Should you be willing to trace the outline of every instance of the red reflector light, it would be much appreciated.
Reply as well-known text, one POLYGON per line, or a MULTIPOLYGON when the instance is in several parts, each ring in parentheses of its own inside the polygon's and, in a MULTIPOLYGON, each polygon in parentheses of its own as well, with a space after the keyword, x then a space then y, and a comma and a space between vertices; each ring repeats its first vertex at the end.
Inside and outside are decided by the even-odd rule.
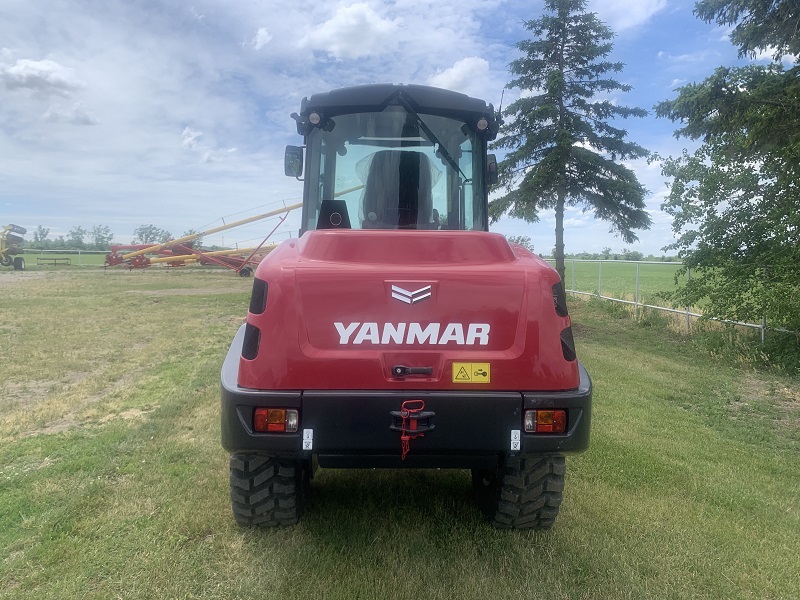
POLYGON ((256 432, 296 432, 298 427, 298 415, 297 410, 292 409, 259 407, 255 409, 253 427, 256 432))
POLYGON ((534 410, 526 411, 524 419, 524 428, 527 433, 564 433, 566 430, 566 410, 534 410))

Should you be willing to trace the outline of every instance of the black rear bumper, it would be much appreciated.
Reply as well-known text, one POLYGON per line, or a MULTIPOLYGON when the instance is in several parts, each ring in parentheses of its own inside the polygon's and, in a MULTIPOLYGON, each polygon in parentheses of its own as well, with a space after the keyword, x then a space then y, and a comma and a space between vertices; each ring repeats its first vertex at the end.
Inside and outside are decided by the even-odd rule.
POLYGON ((580 384, 577 389, 557 392, 451 391, 354 390, 272 391, 244 389, 237 385, 239 360, 243 335, 241 330, 236 336, 223 366, 221 380, 221 405, 222 445, 230 453, 266 453, 304 458, 315 456, 322 467, 387 467, 490 468, 501 463, 505 456, 520 454, 564 454, 580 452, 589 447, 592 387, 588 372, 579 364, 580 384), (411 441, 408 455, 402 461, 400 432, 390 429, 392 422, 391 411, 399 411, 403 402, 411 399, 424 401, 426 411, 434 411, 433 430, 411 441), (298 433, 259 433, 253 431, 253 415, 256 407, 280 407, 297 409, 301 418, 298 433), (529 434, 522 432, 524 410, 554 408, 568 410, 567 432, 563 434, 529 434))

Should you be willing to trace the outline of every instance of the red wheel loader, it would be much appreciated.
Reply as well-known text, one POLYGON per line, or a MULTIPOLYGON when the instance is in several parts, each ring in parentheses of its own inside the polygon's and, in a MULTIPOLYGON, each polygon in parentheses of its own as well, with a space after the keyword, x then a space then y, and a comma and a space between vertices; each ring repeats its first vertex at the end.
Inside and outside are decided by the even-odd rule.
POLYGON ((236 335, 222 367, 222 445, 230 454, 230 488, 234 518, 243 525, 290 525, 298 522, 315 468, 447 468, 471 470, 477 503, 496 527, 548 529, 554 522, 563 496, 566 455, 589 447, 592 381, 576 356, 564 290, 556 270, 529 251, 488 230, 488 186, 496 179, 497 161, 486 149, 501 125, 492 105, 466 95, 426 86, 381 84, 344 88, 302 99, 300 114, 292 114, 305 145, 286 149, 285 174, 304 179, 301 237, 283 242, 258 265, 246 322, 236 335))

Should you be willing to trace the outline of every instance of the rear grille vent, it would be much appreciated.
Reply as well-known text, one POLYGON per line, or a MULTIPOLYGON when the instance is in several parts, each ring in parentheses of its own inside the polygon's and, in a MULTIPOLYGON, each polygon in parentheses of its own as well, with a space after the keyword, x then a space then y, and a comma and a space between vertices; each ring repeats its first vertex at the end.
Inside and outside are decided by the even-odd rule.
POLYGON ((257 327, 248 323, 246 326, 242 350, 242 357, 248 360, 252 360, 257 357, 260 341, 261 332, 257 327))
POLYGON ((253 314, 261 314, 265 311, 268 291, 268 283, 257 278, 254 280, 252 293, 250 301, 249 311, 253 314))
POLYGON ((559 316, 564 317, 568 316, 568 311, 566 301, 566 297, 562 281, 552 286, 553 299, 556 312, 559 316))
POLYGON ((561 332, 561 342, 563 357, 568 361, 574 361, 576 357, 575 347, 573 335, 570 326, 561 332))

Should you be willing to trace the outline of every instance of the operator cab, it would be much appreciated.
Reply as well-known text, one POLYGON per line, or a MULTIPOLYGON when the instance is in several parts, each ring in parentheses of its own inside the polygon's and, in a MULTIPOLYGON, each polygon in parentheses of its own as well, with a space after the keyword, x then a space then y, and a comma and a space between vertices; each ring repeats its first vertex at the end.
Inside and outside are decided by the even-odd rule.
POLYGON ((496 137, 499 122, 492 106, 465 95, 430 87, 380 84, 341 89, 303 99, 300 114, 293 114, 299 132, 305 138, 305 161, 302 147, 288 146, 286 150, 285 174, 300 178, 305 162, 303 220, 301 232, 318 229, 488 230, 488 186, 496 180, 496 159, 486 153, 488 141, 496 137))

